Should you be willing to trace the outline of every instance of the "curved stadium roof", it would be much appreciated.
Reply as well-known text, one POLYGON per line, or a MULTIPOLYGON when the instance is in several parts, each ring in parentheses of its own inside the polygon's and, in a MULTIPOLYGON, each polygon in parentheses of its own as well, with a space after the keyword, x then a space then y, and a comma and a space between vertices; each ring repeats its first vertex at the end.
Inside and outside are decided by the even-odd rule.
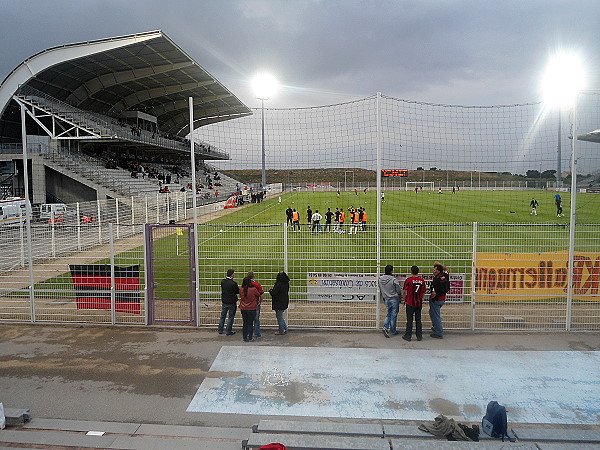
POLYGON ((194 128, 204 125, 252 114, 251 110, 160 30, 138 34, 67 45, 47 49, 25 60, 10 73, 0 85, 0 139, 7 141, 20 138, 20 120, 16 104, 10 100, 20 86, 27 85, 52 97, 81 109, 119 118, 124 111, 139 111, 155 116, 162 132, 185 136, 189 131, 189 112, 188 97, 194 97, 194 128))

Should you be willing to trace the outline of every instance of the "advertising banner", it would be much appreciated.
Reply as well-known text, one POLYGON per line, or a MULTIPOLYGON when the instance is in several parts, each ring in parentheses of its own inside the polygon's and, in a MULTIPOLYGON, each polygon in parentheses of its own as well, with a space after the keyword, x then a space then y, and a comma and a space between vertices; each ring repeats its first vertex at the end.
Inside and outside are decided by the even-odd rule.
MULTIPOLYGON (((487 296, 491 300, 505 300, 510 301, 566 297, 567 293, 568 273, 568 251, 563 251, 537 253, 477 253, 476 284, 476 294, 478 300, 485 300, 487 296)), ((576 252, 574 258, 573 299, 592 301, 600 301, 599 289, 600 269, 600 252, 576 252)))
POLYGON ((374 302, 377 298, 377 276, 374 274, 354 274, 307 272, 307 299, 310 301, 329 301, 352 302, 374 302))
MULTIPOLYGON (((332 301, 355 302, 375 302, 379 296, 377 288, 377 274, 352 274, 307 272, 307 299, 311 301, 332 301)), ((451 288, 446 298, 446 302, 462 302, 464 296, 465 274, 450 274, 450 280, 451 288)), ((425 299, 427 299, 430 291, 431 282, 433 278, 433 274, 420 274, 425 280, 427 284, 427 289, 425 299)), ((411 274, 395 274, 399 281, 401 286, 411 274)))

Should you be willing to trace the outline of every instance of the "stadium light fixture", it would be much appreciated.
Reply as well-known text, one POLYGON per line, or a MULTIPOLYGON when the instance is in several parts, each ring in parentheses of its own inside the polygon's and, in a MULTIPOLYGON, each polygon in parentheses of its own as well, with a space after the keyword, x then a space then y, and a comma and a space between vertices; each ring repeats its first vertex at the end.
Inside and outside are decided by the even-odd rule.
POLYGON ((261 182, 263 190, 266 186, 266 167, 265 144, 265 128, 264 101, 269 99, 274 94, 277 89, 277 82, 274 76, 264 73, 262 73, 255 76, 252 83, 257 99, 261 100, 261 105, 262 141, 261 139, 262 147, 262 177, 261 182))
POLYGON ((576 99, 577 94, 584 89, 584 71, 583 66, 579 58, 575 55, 565 53, 561 52, 551 59, 546 68, 542 85, 545 102, 550 105, 558 107, 563 106, 572 106, 576 99))
POLYGON ((550 106, 559 107, 568 107, 572 112, 571 169, 570 212, 568 269, 567 306, 566 328, 568 332, 571 328, 574 268, 574 256, 576 213, 577 171, 576 144, 577 140, 577 97, 584 88, 585 80, 584 69, 578 56, 565 53, 558 53, 548 64, 543 82, 544 100, 550 106))

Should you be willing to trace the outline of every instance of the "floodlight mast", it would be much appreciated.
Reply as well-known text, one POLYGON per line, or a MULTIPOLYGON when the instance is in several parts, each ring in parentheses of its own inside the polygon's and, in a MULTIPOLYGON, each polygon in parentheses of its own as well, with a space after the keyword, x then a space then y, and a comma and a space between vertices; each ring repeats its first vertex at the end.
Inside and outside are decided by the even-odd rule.
POLYGON ((266 187, 266 163, 265 140, 265 125, 264 102, 269 99, 274 92, 277 86, 275 78, 268 74, 260 74, 254 77, 253 84, 257 100, 261 100, 261 144, 262 168, 261 185, 264 190, 266 187))
POLYGON ((571 330, 574 271, 574 257, 576 214, 577 170, 576 143, 577 139, 577 102, 579 94, 583 87, 584 73, 581 65, 575 56, 559 53, 549 64, 544 79, 544 93, 546 102, 559 107, 563 105, 568 107, 572 110, 571 169, 570 213, 568 262, 569 268, 568 273, 566 331, 571 330))

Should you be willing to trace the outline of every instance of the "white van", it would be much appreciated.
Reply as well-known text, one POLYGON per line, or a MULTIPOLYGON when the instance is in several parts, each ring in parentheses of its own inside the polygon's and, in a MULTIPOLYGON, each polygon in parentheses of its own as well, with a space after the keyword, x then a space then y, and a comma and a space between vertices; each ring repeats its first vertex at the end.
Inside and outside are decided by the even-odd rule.
POLYGON ((4 200, 0 200, 0 225, 17 224, 25 220, 27 209, 27 202, 25 199, 17 197, 10 197, 4 200))
POLYGON ((52 203, 48 204, 44 204, 40 205, 40 220, 49 220, 53 217, 58 221, 62 222, 68 213, 68 209, 66 204, 60 203, 52 203))

